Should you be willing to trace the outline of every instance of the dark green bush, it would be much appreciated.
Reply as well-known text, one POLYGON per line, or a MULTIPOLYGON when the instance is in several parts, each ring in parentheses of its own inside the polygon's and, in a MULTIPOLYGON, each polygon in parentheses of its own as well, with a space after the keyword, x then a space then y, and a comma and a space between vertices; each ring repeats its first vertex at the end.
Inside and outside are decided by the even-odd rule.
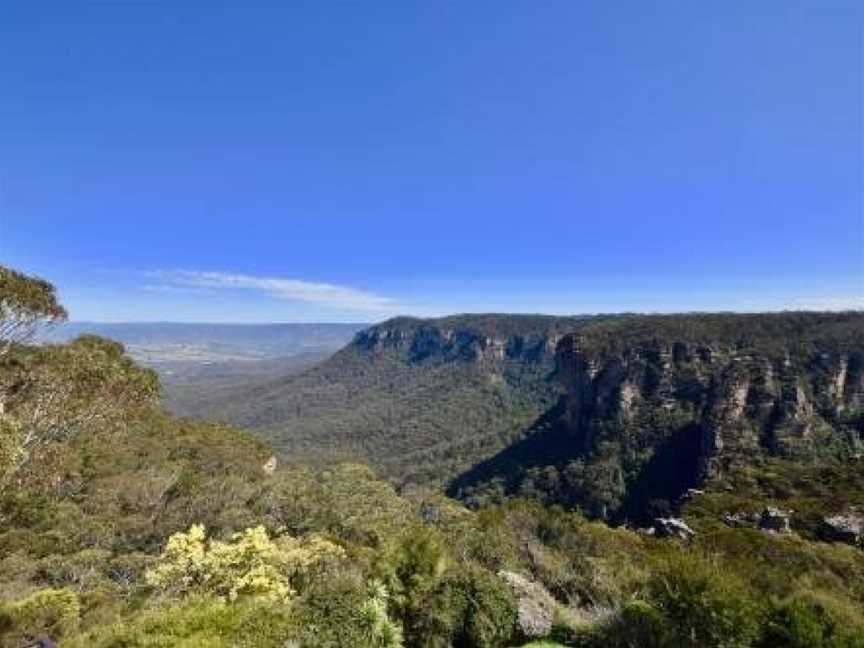
POLYGON ((515 601, 511 590, 502 579, 483 568, 475 565, 464 564, 443 576, 436 587, 427 594, 414 618, 409 641, 414 645, 432 648, 451 646, 458 648, 491 648, 508 645, 514 635, 516 618, 515 601))
POLYGON ((74 592, 64 589, 43 589, 35 592, 17 601, 3 607, 0 611, 0 634, 3 646, 14 646, 29 638, 44 634, 56 638, 62 638, 70 635, 78 629, 80 618, 80 606, 78 597, 74 592))
POLYGON ((761 648, 864 648, 864 619, 857 608, 848 601, 828 593, 809 589, 798 593, 775 607, 765 625, 761 648))
POLYGON ((669 644, 671 634, 666 620, 660 611, 645 601, 633 601, 624 606, 610 630, 607 645, 611 648, 663 648, 669 644))
POLYGON ((648 583, 649 599, 668 621, 673 645, 697 648, 744 648, 750 646, 758 637, 762 611, 743 582, 734 575, 723 570, 713 561, 688 552, 683 552, 669 557, 650 578, 648 583))
POLYGON ((306 648, 329 647, 378 648, 394 648, 401 645, 401 632, 386 617, 386 611, 383 605, 378 609, 376 603, 384 603, 381 599, 356 577, 340 576, 315 583, 300 599, 291 605, 292 628, 285 637, 306 648))
POLYGON ((767 646, 784 646, 790 648, 819 648, 825 645, 825 638, 832 633, 831 621, 822 610, 816 609, 797 601, 780 607, 772 614, 767 624, 763 645, 767 646))
POLYGON ((452 579, 448 579, 447 585, 456 592, 459 599, 464 602, 460 627, 456 634, 454 645, 464 647, 489 648, 506 645, 513 635, 516 621, 516 605, 510 588, 497 576, 479 567, 472 567, 468 569, 460 569, 452 579))

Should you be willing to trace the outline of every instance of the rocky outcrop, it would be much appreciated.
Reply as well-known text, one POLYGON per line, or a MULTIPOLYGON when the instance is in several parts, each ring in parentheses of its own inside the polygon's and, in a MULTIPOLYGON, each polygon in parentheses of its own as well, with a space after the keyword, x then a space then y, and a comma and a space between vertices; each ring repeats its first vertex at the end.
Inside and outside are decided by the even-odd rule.
POLYGON ((664 538, 678 538, 684 540, 689 540, 695 536, 695 532, 682 520, 677 518, 656 518, 655 521, 653 536, 664 538))
POLYGON ((850 453, 853 444, 862 442, 853 425, 843 432, 844 416, 860 411, 864 389, 864 352, 854 349, 814 353, 790 340, 788 352, 776 347, 785 340, 768 339, 757 344, 723 338, 718 340, 672 339, 657 334, 631 335, 631 339, 599 339, 588 332, 565 336, 558 348, 557 365, 566 403, 565 419, 577 447, 586 454, 605 441, 623 442, 635 448, 663 444, 677 431, 685 431, 698 450, 698 482, 722 475, 729 464, 742 457, 746 460, 760 453, 787 456, 812 456, 822 453, 850 453))
POLYGON ((394 351, 404 355, 413 363, 445 362, 456 361, 498 363, 506 361, 553 364, 556 348, 562 336, 597 318, 506 315, 466 315, 430 320, 396 318, 362 331, 355 337, 354 346, 372 354, 394 351))
POLYGON ((262 470, 266 476, 270 476, 274 474, 278 466, 278 460, 276 456, 272 455, 262 466, 262 470))
POLYGON ((791 532, 790 520, 792 512, 782 511, 778 508, 769 506, 764 508, 760 517, 759 524, 760 530, 777 534, 787 534, 791 532))
POLYGON ((831 542, 840 542, 860 547, 864 541, 864 511, 852 508, 842 514, 824 518, 819 530, 820 536, 825 540, 831 542))
MULTIPOLYGON (((723 480, 737 469, 775 456, 794 461, 835 460, 848 461, 864 452, 864 313, 785 313, 744 315, 726 314, 609 317, 582 323, 559 341, 551 367, 544 359, 530 380, 556 378, 561 396, 518 441, 463 473, 451 485, 451 494, 477 504, 508 494, 535 495, 588 513, 646 526, 656 517, 669 517, 691 488, 723 488, 723 480)), ((525 346, 515 341, 526 332, 511 330, 504 351, 523 358, 525 346)), ((447 343, 437 345, 438 355, 450 353, 447 343)), ((517 375, 509 368, 498 372, 502 376, 517 375)))
POLYGON ((723 516, 723 520, 726 525, 735 528, 754 528, 758 527, 761 519, 761 516, 757 513, 735 512, 737 513, 727 513, 723 516))
POLYGON ((548 636, 552 629, 556 605, 554 598, 542 585, 513 572, 501 571, 498 575, 509 585, 516 599, 517 605, 517 622, 520 638, 530 640, 548 636))

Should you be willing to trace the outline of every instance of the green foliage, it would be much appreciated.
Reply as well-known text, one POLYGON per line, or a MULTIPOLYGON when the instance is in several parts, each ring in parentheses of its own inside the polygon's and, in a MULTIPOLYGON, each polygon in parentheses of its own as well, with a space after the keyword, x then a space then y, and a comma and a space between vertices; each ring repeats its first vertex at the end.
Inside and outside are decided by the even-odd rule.
POLYGON ((412 639, 418 634, 419 619, 426 609, 430 594, 438 586, 450 562, 450 557, 440 533, 433 529, 417 525, 407 528, 386 547, 376 559, 375 572, 391 594, 391 606, 396 616, 404 620, 407 638, 412 639))
POLYGON ((0 481, 0 488, 7 482, 10 475, 20 469, 38 446, 65 439, 86 430, 109 432, 139 417, 155 406, 159 391, 158 380, 152 371, 138 367, 124 353, 123 347, 115 342, 91 336, 84 336, 67 345, 39 347, 17 347, 0 359, 0 401, 5 406, 0 414, 0 459, 0 476, 5 476, 5 481, 0 481))
POLYGON ((707 531, 711 525, 719 529, 724 513, 758 513, 757 502, 795 510, 790 522, 795 531, 811 539, 817 539, 820 525, 824 517, 840 513, 849 508, 864 507, 864 473, 859 460, 847 460, 829 459, 802 461, 778 458, 765 458, 728 470, 709 492, 685 504, 683 511, 707 531))
POLYGON ((705 648, 744 648, 751 645, 759 635, 761 609, 744 584, 739 578, 724 571, 715 561, 704 559, 693 553, 683 553, 666 561, 650 578, 648 584, 648 597, 668 621, 675 645, 705 648))
POLYGON ((80 612, 79 599, 73 591, 62 589, 46 589, 36 591, 22 599, 3 606, 0 610, 0 636, 4 646, 14 646, 26 639, 44 634, 59 638, 67 637, 78 629, 80 612))
POLYGON ((425 595, 422 606, 413 615, 409 635, 413 645, 434 648, 441 646, 475 646, 479 648, 488 648, 508 645, 514 635, 516 617, 515 602, 512 592, 505 582, 494 574, 478 566, 463 565, 456 569, 451 570, 440 579, 434 588, 425 595))
POLYGON ((68 312, 58 302, 54 286, 44 280, 28 276, 0 264, 0 356, 6 353, 13 344, 29 341, 41 325, 51 324, 65 320, 68 312))
POLYGON ((457 601, 455 620, 454 644, 484 648, 507 645, 514 634, 516 618, 515 601, 509 587, 497 576, 481 568, 470 567, 454 573, 443 583, 443 587, 451 590, 453 598, 457 601))
POLYGON ((671 634, 669 626, 661 611, 644 601, 637 601, 628 602, 620 611, 618 617, 611 626, 607 634, 609 648, 663 648, 669 645, 671 640, 671 634))
POLYGON ((287 638, 295 640, 300 646, 350 646, 360 648, 396 648, 402 645, 401 630, 386 614, 386 592, 379 583, 365 584, 354 578, 342 576, 318 581, 292 606, 290 613, 295 626, 287 638))
POLYGON ((137 613, 127 619, 118 620, 93 629, 64 644, 74 648, 163 648, 170 646, 189 648, 214 648, 220 646, 230 646, 234 648, 285 648, 285 638, 295 627, 288 608, 267 601, 249 600, 230 605, 220 600, 195 597, 137 613))
POLYGON ((391 538, 412 520, 412 507, 398 495, 392 485, 378 478, 372 470, 366 466, 351 463, 332 466, 320 470, 298 467, 279 472, 271 479, 267 493, 256 504, 278 527, 300 535, 311 530, 326 530, 334 535, 349 541, 376 546, 391 538))
POLYGON ((402 645, 402 627, 388 617, 387 605, 389 596, 385 586, 376 580, 369 584, 370 594, 360 607, 360 624, 364 644, 378 648, 388 648, 402 645))
POLYGON ((594 516, 604 519, 613 511, 619 508, 626 492, 625 476, 619 456, 619 447, 612 443, 602 443, 589 462, 577 459, 567 464, 563 471, 564 486, 569 492, 565 498, 574 504, 580 503, 594 516))
POLYGON ((864 337, 861 326, 862 317, 860 312, 849 311, 844 313, 820 313, 798 312, 746 314, 720 313, 692 313, 676 315, 627 315, 604 319, 579 331, 583 343, 596 351, 614 353, 645 342, 683 342, 699 344, 721 344, 734 346, 744 351, 757 349, 781 360, 786 359, 786 353, 791 350, 796 357, 806 357, 816 353, 860 350, 864 337))
POLYGON ((832 593, 809 589, 797 592, 776 606, 773 610, 766 624, 761 645, 767 648, 774 646, 787 646, 791 648, 861 648, 864 644, 864 618, 855 606, 850 606, 849 602, 832 593))

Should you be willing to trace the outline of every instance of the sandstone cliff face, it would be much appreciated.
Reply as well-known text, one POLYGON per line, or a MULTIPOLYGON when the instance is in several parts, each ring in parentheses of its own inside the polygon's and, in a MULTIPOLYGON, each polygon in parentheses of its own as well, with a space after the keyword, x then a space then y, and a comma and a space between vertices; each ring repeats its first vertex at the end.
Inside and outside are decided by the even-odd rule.
POLYGON ((565 422, 575 444, 582 453, 589 453, 604 440, 615 440, 631 447, 650 446, 663 441, 676 430, 685 430, 698 455, 700 479, 719 476, 730 462, 762 453, 809 457, 824 453, 854 453, 862 442, 855 429, 846 426, 846 420, 861 411, 864 392, 864 355, 861 351, 771 354, 722 343, 669 342, 647 339, 613 351, 596 349, 590 340, 576 334, 564 338, 557 349, 557 366, 566 404, 565 422))
POLYGON ((397 352, 414 363, 452 362, 456 361, 483 363, 492 365, 506 361, 553 366, 557 345, 566 333, 572 332, 590 318, 526 316, 489 316, 458 316, 436 320, 418 320, 407 318, 398 318, 370 328, 358 334, 353 342, 356 347, 370 354, 397 352))
POLYGON ((641 520, 667 516, 687 490, 732 474, 736 466, 757 468, 766 457, 783 457, 789 464, 845 461, 864 454, 864 312, 746 314, 624 315, 590 321, 559 340, 551 372, 560 387, 559 398, 521 438, 451 481, 449 492, 475 506, 512 494, 538 498, 613 519, 641 520))

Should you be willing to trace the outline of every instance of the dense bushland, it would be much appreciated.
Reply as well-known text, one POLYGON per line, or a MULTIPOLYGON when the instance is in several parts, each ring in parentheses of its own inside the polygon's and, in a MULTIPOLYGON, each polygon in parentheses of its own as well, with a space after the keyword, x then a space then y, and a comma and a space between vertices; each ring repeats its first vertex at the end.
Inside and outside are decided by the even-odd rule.
MULTIPOLYGON (((361 464, 341 463, 325 466, 279 465, 266 443, 222 425, 173 419, 157 407, 153 376, 130 363, 116 344, 88 337, 68 345, 34 348, 12 340, 0 359, 5 478, 0 487, 0 645, 13 647, 43 633, 69 646, 330 646, 361 647, 514 646, 542 639, 551 645, 644 647, 713 646, 864 646, 864 550, 810 540, 806 515, 798 534, 779 535, 717 524, 717 514, 748 496, 753 504, 775 500, 781 491, 805 504, 819 487, 781 462, 755 467, 740 478, 741 492, 707 493, 688 502, 683 511, 698 533, 691 542, 664 539, 586 519, 579 513, 517 497, 474 511, 428 487, 395 487, 361 464)), ((838 477, 837 488, 860 489, 860 472, 838 477)), ((843 492, 850 502, 860 495, 843 492)))

